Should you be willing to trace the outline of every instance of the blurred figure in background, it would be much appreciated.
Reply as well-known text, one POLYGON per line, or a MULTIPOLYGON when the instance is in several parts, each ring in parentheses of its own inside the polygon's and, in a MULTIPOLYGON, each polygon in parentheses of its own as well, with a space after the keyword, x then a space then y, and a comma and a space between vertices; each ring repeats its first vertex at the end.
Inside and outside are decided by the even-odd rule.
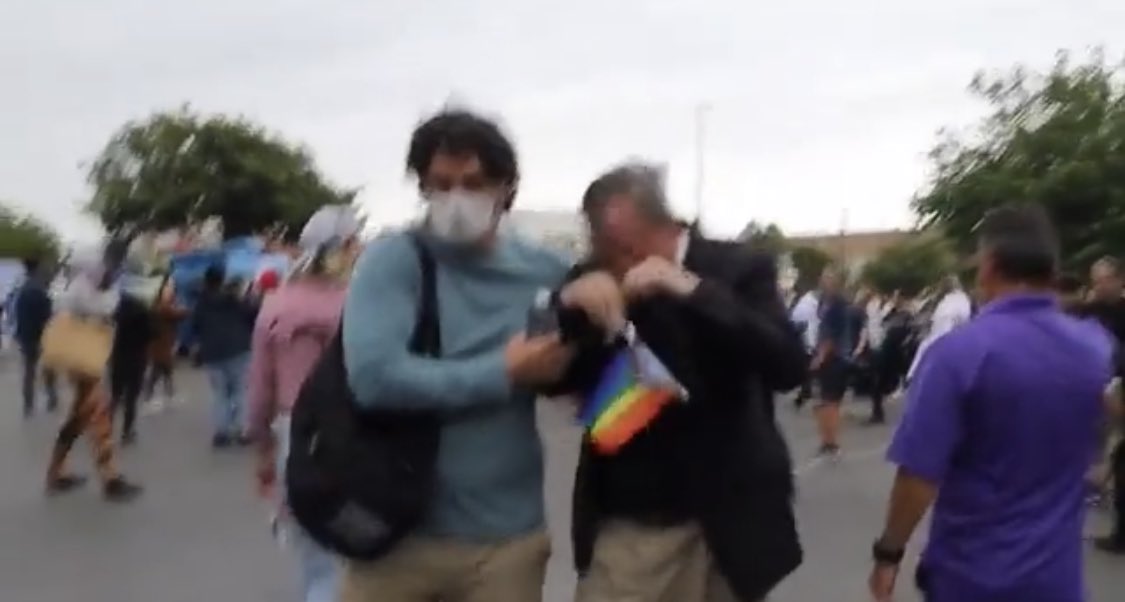
MULTIPOLYGON (((141 494, 141 488, 129 482, 121 476, 115 465, 111 422, 104 388, 101 378, 75 373, 66 374, 71 382, 75 395, 69 414, 59 431, 47 473, 46 487, 49 494, 65 493, 82 486, 87 479, 65 471, 65 462, 74 442, 85 432, 90 439, 94 454, 94 461, 103 484, 104 495, 109 501, 127 502, 141 494)), ((75 271, 74 277, 59 298, 59 310, 81 320, 111 322, 117 310, 120 295, 110 287, 114 272, 100 252, 92 250, 72 256, 72 267, 75 271)))
POLYGON ((840 276, 834 267, 827 267, 821 275, 821 296, 819 311, 818 343, 812 360, 811 369, 816 373, 820 391, 820 400, 815 411, 821 441, 819 455, 833 457, 839 454, 840 406, 848 388, 852 355, 854 351, 858 334, 850 331, 853 321, 850 315, 850 305, 841 290, 840 276))
MULTIPOLYGON (((819 304, 819 297, 817 289, 813 287, 800 296, 796 304, 792 309, 790 315, 791 320, 801 332, 808 354, 812 355, 817 345, 819 320, 818 310, 819 304)), ((801 408, 812 395, 812 375, 810 374, 802 384, 794 402, 797 409, 801 408)))
POLYGON ((189 313, 177 304, 171 279, 166 279, 158 293, 152 311, 153 334, 149 349, 150 371, 146 385, 147 413, 158 413, 167 405, 176 405, 174 378, 177 343, 180 323, 189 313), (162 397, 155 396, 158 383, 164 388, 162 397))
MULTIPOLYGON (((33 415, 35 409, 36 381, 38 376, 42 334, 53 313, 53 303, 49 294, 50 270, 46 264, 36 259, 29 259, 24 262, 26 273, 26 280, 16 294, 14 303, 15 323, 15 338, 19 345, 23 362, 23 410, 25 418, 33 415)), ((43 378, 48 400, 47 409, 51 412, 56 411, 58 404, 58 397, 55 373, 44 369, 43 378)))
POLYGON ((198 357, 209 377, 213 396, 213 429, 212 446, 217 449, 226 448, 232 444, 245 445, 250 442, 245 433, 244 417, 245 399, 245 378, 249 360, 251 333, 256 315, 256 307, 239 294, 237 283, 225 285, 225 271, 222 266, 212 265, 205 272, 202 293, 195 308, 192 319, 192 327, 199 346, 198 357))
POLYGON ((972 318, 973 306, 972 301, 964 290, 959 278, 954 275, 949 275, 943 281, 940 290, 940 296, 930 318, 929 329, 925 337, 920 343, 906 377, 909 381, 926 351, 935 341, 955 328, 968 322, 972 318))
MULTIPOLYGON (((284 470, 289 444, 290 411, 305 379, 340 326, 340 320, 347 290, 347 284, 358 249, 359 221, 350 207, 327 207, 313 216, 302 233, 301 244, 306 251, 287 282, 279 287, 269 287, 273 292, 265 298, 254 329, 248 378, 249 434, 259 443, 258 480, 261 493, 279 506, 279 515, 285 516, 285 492, 278 490, 277 482, 284 483, 284 470)), ((338 596, 337 559, 306 536, 294 522, 282 519, 277 525, 286 531, 300 562, 300 579, 304 602, 337 602, 338 596)))
POLYGON ((857 309, 863 312, 863 322, 860 332, 859 342, 855 352, 857 359, 862 359, 862 364, 868 372, 868 393, 872 401, 872 412, 867 424, 877 425, 885 422, 884 400, 886 384, 884 342, 886 333, 885 328, 885 321, 891 306, 891 301, 884 301, 880 295, 871 289, 865 288, 857 297, 857 309))
MULTIPOLYGON (((1125 376, 1125 355, 1121 350, 1125 340, 1125 301, 1119 261, 1111 257, 1104 257, 1093 264, 1090 269, 1091 297, 1084 309, 1084 314, 1097 320, 1112 336, 1117 346, 1114 365, 1115 377, 1125 376)), ((1118 443, 1113 449, 1110 459, 1111 470, 1115 484, 1114 505, 1115 523, 1111 534, 1096 540, 1097 548, 1115 554, 1125 554, 1125 443, 1118 443)))
POLYGON ((121 441, 124 446, 133 444, 136 438, 135 423, 138 401, 141 395, 147 363, 147 352, 153 333, 151 317, 148 306, 135 295, 123 290, 114 317, 116 325, 110 362, 111 416, 115 416, 119 408, 123 413, 121 441))

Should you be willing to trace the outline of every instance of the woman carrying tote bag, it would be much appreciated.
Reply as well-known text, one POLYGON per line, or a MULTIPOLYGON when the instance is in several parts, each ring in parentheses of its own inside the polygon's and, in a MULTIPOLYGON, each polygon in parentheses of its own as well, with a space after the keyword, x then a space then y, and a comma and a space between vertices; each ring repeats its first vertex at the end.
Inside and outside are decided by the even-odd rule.
POLYGON ((83 432, 89 437, 106 500, 124 503, 135 499, 143 490, 122 477, 115 466, 111 424, 103 378, 112 340, 112 319, 119 301, 119 294, 111 288, 113 273, 99 250, 71 256, 71 267, 75 272, 70 283, 58 300, 56 315, 47 326, 43 336, 43 364, 70 380, 75 396, 67 417, 58 434, 46 477, 47 494, 65 493, 81 487, 87 479, 65 470, 65 461, 74 443, 83 432))

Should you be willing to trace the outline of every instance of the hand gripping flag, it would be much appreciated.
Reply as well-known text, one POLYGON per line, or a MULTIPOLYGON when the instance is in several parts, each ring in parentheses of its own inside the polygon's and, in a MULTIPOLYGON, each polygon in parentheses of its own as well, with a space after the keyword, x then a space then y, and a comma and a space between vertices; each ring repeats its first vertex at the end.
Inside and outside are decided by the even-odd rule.
POLYGON ((687 392, 660 360, 636 334, 633 326, 628 324, 623 335, 627 344, 618 351, 604 369, 598 384, 590 395, 586 398, 578 418, 588 431, 594 448, 603 455, 612 455, 655 419, 666 405, 677 400, 686 401, 687 392))

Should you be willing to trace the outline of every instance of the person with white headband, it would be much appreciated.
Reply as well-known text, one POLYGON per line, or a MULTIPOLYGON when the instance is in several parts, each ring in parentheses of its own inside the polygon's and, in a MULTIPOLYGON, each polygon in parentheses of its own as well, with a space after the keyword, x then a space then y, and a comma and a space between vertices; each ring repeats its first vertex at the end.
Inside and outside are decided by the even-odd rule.
MULTIPOLYGON (((360 222, 350 206, 330 206, 322 209, 312 216, 301 234, 300 245, 304 251, 285 283, 265 298, 256 323, 251 344, 251 361, 248 377, 249 434, 260 448, 257 475, 260 492, 272 504, 278 504, 278 514, 284 517, 284 492, 278 490, 279 477, 283 474, 289 443, 290 412, 306 377, 338 328, 347 290, 347 282, 357 251, 360 222)), ((298 555, 303 602, 336 602, 338 585, 337 560, 305 535, 293 521, 281 517, 275 524, 298 555)))

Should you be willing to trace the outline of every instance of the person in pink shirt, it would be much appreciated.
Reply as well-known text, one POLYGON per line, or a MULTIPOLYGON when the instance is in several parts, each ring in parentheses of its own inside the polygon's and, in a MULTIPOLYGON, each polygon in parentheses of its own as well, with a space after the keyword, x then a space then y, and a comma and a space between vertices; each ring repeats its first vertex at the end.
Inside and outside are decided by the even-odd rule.
POLYGON ((284 493, 277 483, 282 483, 289 436, 289 414, 305 379, 339 327, 351 267, 357 252, 358 222, 349 208, 329 207, 314 215, 302 233, 301 241, 306 253, 296 265, 288 281, 265 298, 256 322, 251 345, 251 361, 248 378, 249 434, 259 445, 259 457, 257 475, 259 490, 268 501, 277 504, 280 518, 276 524, 298 556, 304 602, 336 602, 338 584, 336 559, 306 536, 294 522, 284 518, 284 493))

